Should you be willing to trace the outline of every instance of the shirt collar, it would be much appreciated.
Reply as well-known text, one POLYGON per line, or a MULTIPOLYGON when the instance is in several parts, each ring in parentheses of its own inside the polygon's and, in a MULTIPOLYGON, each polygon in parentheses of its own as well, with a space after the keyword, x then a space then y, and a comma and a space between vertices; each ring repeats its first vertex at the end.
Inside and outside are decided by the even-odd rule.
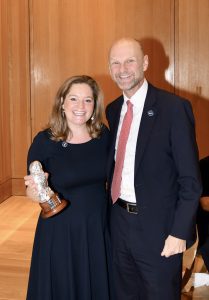
POLYGON ((148 88, 148 83, 146 79, 144 79, 144 81, 142 85, 131 98, 128 98, 123 92, 124 102, 128 102, 126 101, 130 100, 132 104, 133 104, 135 108, 140 108, 144 106, 144 104, 148 88))

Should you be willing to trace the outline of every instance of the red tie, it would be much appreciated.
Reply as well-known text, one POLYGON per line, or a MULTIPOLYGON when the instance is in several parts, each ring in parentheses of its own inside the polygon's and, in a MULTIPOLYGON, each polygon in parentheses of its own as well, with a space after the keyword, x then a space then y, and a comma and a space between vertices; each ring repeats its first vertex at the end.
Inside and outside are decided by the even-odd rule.
POLYGON ((128 99, 127 104, 127 111, 124 117, 122 125, 118 142, 118 143, 115 166, 112 183, 111 190, 111 194, 113 203, 115 203, 119 197, 120 195, 120 191, 122 176, 122 171, 124 162, 126 146, 129 134, 132 121, 133 117, 133 104, 128 99))

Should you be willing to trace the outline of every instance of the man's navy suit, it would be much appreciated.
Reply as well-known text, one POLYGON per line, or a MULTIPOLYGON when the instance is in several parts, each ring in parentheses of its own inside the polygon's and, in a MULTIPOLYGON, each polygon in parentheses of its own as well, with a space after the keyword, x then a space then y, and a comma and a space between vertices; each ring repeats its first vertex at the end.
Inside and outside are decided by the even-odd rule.
MULTIPOLYGON (((176 288, 176 295, 171 295, 169 286, 167 292, 155 292, 161 289, 159 285, 165 283, 164 289, 167 289, 166 278, 175 274, 180 275, 182 254, 178 254, 168 258, 160 257, 166 238, 170 235, 187 241, 187 246, 192 245, 196 238, 195 229, 195 217, 201 190, 198 162, 198 152, 195 137, 194 119, 190 103, 186 100, 148 84, 148 88, 139 129, 135 156, 134 185, 138 211, 138 215, 131 215, 116 203, 111 208, 111 231, 113 247, 113 256, 114 264, 123 264, 127 268, 132 258, 137 267, 136 269, 141 280, 138 284, 141 289, 142 300, 151 299, 168 300, 178 299, 180 282, 178 278, 173 284, 176 288), (123 233, 123 226, 130 226, 130 232, 123 233), (120 254, 127 251, 130 255, 129 259, 120 254), (152 277, 153 275, 153 292, 148 293, 148 290, 152 290, 152 277), (165 266, 169 270, 169 274, 163 271, 165 266)), ((108 165, 108 180, 110 189, 114 168, 115 144, 121 109, 123 104, 123 96, 121 96, 107 106, 106 114, 110 129, 110 151, 108 165)), ((129 279, 135 290, 134 279, 131 270, 129 279)), ((140 299, 130 295, 123 299, 140 299)), ((115 279, 117 285, 119 280, 115 279)))
MULTIPOLYGON (((198 231, 199 243, 198 247, 203 258, 206 267, 209 272, 209 211, 204 210, 201 206, 200 204, 199 207, 197 215, 197 225, 198 231)), ((200 169, 202 181, 203 188, 202 197, 209 197, 209 156, 206 157, 200 160, 200 169)))

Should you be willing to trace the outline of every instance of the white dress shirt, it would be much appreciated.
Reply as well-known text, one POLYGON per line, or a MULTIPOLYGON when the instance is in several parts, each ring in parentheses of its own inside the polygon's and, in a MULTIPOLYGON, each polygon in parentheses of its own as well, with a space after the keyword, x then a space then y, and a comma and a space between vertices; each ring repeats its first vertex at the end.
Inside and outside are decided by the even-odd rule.
POLYGON ((127 98, 125 94, 123 94, 124 100, 122 107, 118 129, 116 140, 115 157, 116 158, 117 149, 119 136, 120 134, 122 124, 125 114, 127 110, 127 105, 126 103, 129 99, 133 105, 133 118, 126 147, 125 157, 124 162, 122 173, 122 177, 121 188, 120 198, 124 200, 132 203, 136 203, 136 200, 134 184, 134 177, 135 157, 137 140, 140 123, 145 101, 146 96, 148 88, 148 84, 145 78, 142 86, 139 89, 131 98, 127 98))

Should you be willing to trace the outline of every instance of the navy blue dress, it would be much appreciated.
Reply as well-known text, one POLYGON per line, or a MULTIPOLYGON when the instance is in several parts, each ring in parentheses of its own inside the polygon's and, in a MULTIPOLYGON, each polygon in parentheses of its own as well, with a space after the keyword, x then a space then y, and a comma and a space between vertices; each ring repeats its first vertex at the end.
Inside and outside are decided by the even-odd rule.
POLYGON ((34 242, 27 296, 27 300, 106 300, 110 299, 110 285, 109 242, 107 227, 107 214, 106 179, 106 165, 109 131, 104 127, 101 137, 81 144, 76 144, 57 142, 51 140, 47 130, 40 132, 35 138, 30 148, 28 156, 28 165, 35 160, 39 160, 42 164, 44 171, 49 173, 49 186, 58 193, 61 198, 68 200, 70 204, 66 209, 56 216, 46 219, 39 217, 34 242))

